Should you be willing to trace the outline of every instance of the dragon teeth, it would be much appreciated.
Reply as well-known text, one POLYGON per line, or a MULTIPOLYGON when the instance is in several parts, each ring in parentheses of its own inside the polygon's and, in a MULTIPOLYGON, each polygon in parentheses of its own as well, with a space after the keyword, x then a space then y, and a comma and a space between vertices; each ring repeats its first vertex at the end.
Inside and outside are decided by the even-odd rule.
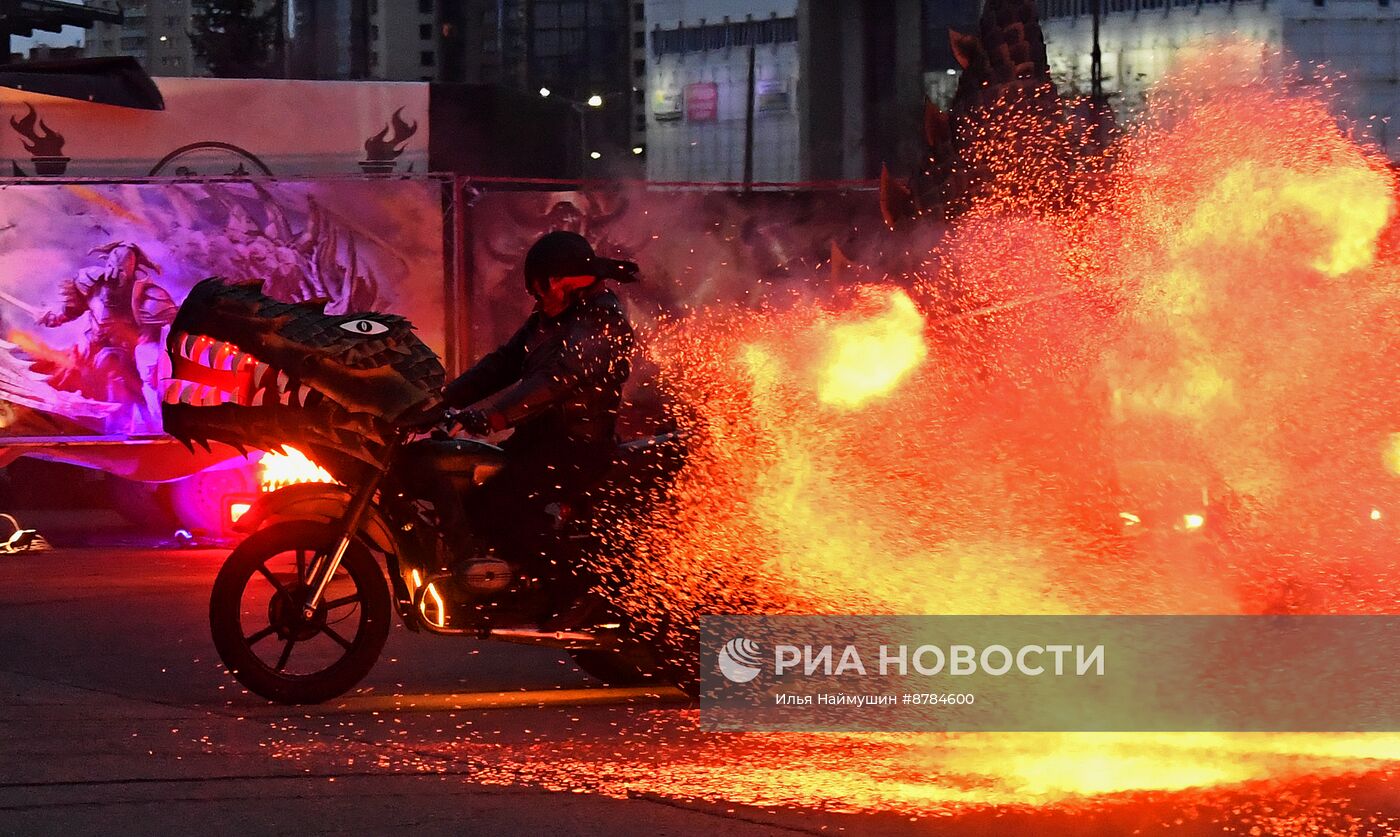
POLYGON ((300 406, 305 406, 311 392, 312 391, 310 387, 304 385, 299 388, 297 396, 297 401, 300 406))
MULTIPOLYGON (((279 391, 285 394, 287 392, 290 382, 289 376, 284 372, 279 371, 277 379, 277 387, 279 391)), ((283 403, 287 403, 284 400, 283 403)))
POLYGON ((260 389, 253 394, 251 402, 251 406, 262 406, 265 400, 266 390, 260 389))
POLYGON ((195 397, 199 388, 197 384, 185 383, 180 393, 178 400, 181 403, 189 405, 196 405, 195 397))
POLYGON ((173 379, 168 381, 161 398, 164 404, 174 404, 179 403, 182 386, 182 381, 177 379, 173 379))

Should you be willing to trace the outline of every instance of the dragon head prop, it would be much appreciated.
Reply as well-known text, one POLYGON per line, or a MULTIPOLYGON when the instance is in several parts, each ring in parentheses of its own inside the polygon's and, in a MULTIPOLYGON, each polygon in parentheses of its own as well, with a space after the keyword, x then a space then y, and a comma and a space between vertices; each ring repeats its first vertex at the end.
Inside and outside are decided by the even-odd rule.
POLYGON ((188 445, 214 440, 242 448, 275 450, 287 444, 302 450, 338 477, 359 463, 377 463, 394 425, 412 422, 436 408, 446 373, 437 356, 414 334, 412 324, 402 317, 376 313, 329 315, 321 302, 280 302, 263 294, 260 282, 230 284, 212 277, 195 285, 180 308, 166 341, 173 375, 164 393, 162 411, 165 431, 188 445))

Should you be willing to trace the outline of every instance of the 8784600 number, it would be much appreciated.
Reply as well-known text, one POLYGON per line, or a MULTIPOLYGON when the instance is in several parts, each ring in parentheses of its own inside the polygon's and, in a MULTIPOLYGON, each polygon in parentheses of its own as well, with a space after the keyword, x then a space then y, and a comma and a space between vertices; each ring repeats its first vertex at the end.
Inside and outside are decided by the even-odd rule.
POLYGON ((903 703, 909 705, 972 705, 975 701, 975 695, 968 693, 908 693, 903 696, 903 703))

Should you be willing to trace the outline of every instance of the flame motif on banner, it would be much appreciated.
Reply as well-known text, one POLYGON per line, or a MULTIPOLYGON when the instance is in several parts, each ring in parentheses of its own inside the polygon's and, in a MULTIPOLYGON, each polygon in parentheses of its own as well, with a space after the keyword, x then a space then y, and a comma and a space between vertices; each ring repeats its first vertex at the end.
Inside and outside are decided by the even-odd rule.
POLYGON ((24 138, 22 141, 27 152, 37 157, 54 157, 61 156, 65 142, 64 136, 51 128, 41 119, 32 105, 26 104, 28 111, 27 115, 21 118, 10 117, 10 126, 24 138))

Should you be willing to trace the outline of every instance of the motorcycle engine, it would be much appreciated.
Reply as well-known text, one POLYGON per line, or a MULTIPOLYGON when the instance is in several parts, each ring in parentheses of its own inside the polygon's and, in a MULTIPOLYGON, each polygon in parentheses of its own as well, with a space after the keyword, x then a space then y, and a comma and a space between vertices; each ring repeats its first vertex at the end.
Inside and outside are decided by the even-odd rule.
POLYGON ((493 594, 508 588, 514 577, 515 571, 511 564, 495 556, 487 556, 468 561, 457 575, 458 581, 465 589, 477 594, 493 594))

